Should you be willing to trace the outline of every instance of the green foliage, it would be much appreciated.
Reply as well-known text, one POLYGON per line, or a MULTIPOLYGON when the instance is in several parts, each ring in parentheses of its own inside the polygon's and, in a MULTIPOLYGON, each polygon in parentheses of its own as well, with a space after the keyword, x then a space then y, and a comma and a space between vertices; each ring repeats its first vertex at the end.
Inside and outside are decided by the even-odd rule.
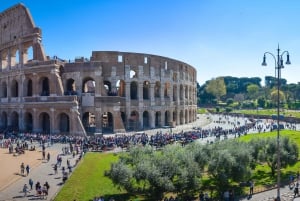
POLYGON ((216 97, 219 102, 220 98, 220 97, 226 94, 226 87, 224 81, 224 79, 222 77, 218 77, 218 78, 210 80, 206 86, 205 91, 206 89, 206 92, 211 94, 216 97))

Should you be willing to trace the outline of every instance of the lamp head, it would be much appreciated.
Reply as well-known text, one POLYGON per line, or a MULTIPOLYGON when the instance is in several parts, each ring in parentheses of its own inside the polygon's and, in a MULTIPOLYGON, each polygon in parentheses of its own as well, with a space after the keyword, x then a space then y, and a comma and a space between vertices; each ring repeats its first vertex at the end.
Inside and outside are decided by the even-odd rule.
POLYGON ((267 66, 266 60, 266 56, 264 55, 262 64, 260 65, 264 66, 267 66))
POLYGON ((287 54, 287 59, 286 63, 287 65, 291 64, 289 56, 289 54, 287 54))

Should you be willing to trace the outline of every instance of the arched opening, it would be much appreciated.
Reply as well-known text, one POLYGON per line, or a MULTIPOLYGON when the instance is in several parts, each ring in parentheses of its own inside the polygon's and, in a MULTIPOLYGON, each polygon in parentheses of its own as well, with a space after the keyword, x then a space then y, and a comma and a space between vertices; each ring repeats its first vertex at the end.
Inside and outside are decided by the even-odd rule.
POLYGON ((135 78, 137 78, 137 74, 134 70, 130 70, 130 79, 135 78))
POLYGON ((15 57, 13 62, 14 62, 12 66, 17 66, 18 65, 20 61, 19 62, 20 53, 19 55, 19 50, 16 50, 15 57))
POLYGON ((160 82, 157 81, 155 84, 154 91, 154 97, 156 98, 160 98, 160 88, 161 90, 160 82))
POLYGON ((130 96, 132 100, 137 100, 138 98, 138 87, 137 82, 131 82, 130 85, 130 96))
POLYGON ((177 120, 177 112, 175 110, 173 113, 173 125, 176 124, 177 120))
POLYGON ((104 112, 102 116, 102 133, 113 133, 114 130, 113 117, 112 113, 108 112, 104 112))
POLYGON ((184 90, 183 85, 180 85, 180 100, 183 100, 184 98, 184 90))
POLYGON ((139 129, 139 115, 137 111, 132 111, 129 118, 129 130, 135 131, 139 129))
POLYGON ((2 112, 1 117, 0 126, 1 130, 3 130, 7 128, 8 126, 8 122, 7 113, 6 112, 2 112))
POLYGON ((32 96, 33 94, 33 90, 32 81, 30 78, 27 83, 27 91, 26 95, 28 96, 32 96))
POLYGON ((125 112, 121 112, 121 116, 124 127, 125 128, 127 128, 126 119, 126 113, 125 112))
POLYGON ((187 124, 188 122, 188 112, 189 111, 185 110, 185 118, 184 123, 187 124))
POLYGON ((170 123, 171 119, 170 118, 170 113, 171 112, 167 111, 165 113, 165 120, 164 125, 167 126, 171 126, 170 123))
POLYGON ((184 124, 184 115, 182 109, 180 112, 180 125, 184 124))
POLYGON ((145 100, 149 100, 150 85, 149 81, 144 81, 143 86, 143 99, 145 100))
POLYGON ((77 95, 75 81, 74 79, 68 79, 67 82, 66 90, 65 95, 77 95))
POLYGON ((70 131, 70 123, 69 116, 67 114, 63 113, 62 112, 59 116, 59 129, 61 133, 69 133, 70 131))
POLYGON ((48 113, 44 112, 40 114, 39 119, 39 125, 41 129, 42 133, 47 134, 51 133, 50 132, 50 117, 48 113))
POLYGON ((189 92, 188 86, 185 86, 185 99, 188 99, 188 90, 189 92))
POLYGON ((29 46, 25 52, 25 55, 23 56, 24 58, 24 63, 26 63, 32 61, 33 61, 33 49, 31 45, 30 48, 29 46))
POLYGON ((41 80, 41 96, 49 96, 50 92, 50 88, 49 81, 48 77, 43 77, 41 80))
POLYGON ((85 93, 95 93, 95 81, 91 78, 86 78, 83 83, 83 85, 82 92, 85 93))
POLYGON ((93 113, 89 112, 86 112, 83 114, 82 123, 83 121, 83 125, 87 133, 94 133, 96 128, 95 121, 95 115, 93 113))
POLYGON ((7 96, 7 83, 6 82, 2 82, 1 87, 1 98, 6 98, 7 96))
POLYGON ((173 101, 176 101, 177 99, 177 85, 174 85, 173 88, 173 101))
POLYGON ((124 81, 125 80, 118 80, 116 83, 116 85, 118 96, 123 97, 127 96, 126 95, 125 91, 126 93, 126 85, 124 81))
POLYGON ((161 127, 161 112, 156 112, 155 115, 155 127, 161 127))
POLYGON ((18 82, 15 80, 14 79, 11 83, 11 97, 18 97, 18 82))
POLYGON ((26 132, 32 132, 33 128, 33 117, 31 113, 27 112, 26 111, 24 118, 24 128, 26 132))
POLYGON ((146 129, 150 128, 150 122, 149 115, 148 111, 144 111, 143 114, 143 125, 144 129, 146 129))
POLYGON ((13 131, 19 131, 19 116, 17 112, 12 112, 11 116, 11 120, 10 125, 13 131))
POLYGON ((166 84, 165 82, 164 95, 165 98, 169 98, 170 96, 169 97, 170 91, 170 84, 168 81, 166 84))
POLYGON ((117 93, 113 92, 111 82, 106 80, 104 82, 104 88, 106 93, 104 93, 108 96, 116 96, 116 94, 117 93))

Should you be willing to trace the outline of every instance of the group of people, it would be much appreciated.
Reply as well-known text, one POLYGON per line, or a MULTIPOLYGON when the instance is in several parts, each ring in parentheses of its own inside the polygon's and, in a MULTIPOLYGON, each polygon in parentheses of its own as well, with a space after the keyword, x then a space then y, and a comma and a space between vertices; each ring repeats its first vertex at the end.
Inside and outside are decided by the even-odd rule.
POLYGON ((21 176, 28 176, 30 171, 30 167, 27 163, 26 167, 23 161, 20 166, 20 172, 21 176), (25 175, 25 171, 26 169, 26 173, 25 175))

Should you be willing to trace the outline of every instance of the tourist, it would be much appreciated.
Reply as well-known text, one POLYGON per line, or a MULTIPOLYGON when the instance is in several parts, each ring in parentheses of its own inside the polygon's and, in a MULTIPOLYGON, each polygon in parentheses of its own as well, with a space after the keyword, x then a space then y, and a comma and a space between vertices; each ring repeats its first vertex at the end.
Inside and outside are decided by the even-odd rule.
POLYGON ((30 171, 30 168, 28 164, 26 166, 26 176, 28 176, 30 171))
POLYGON ((23 190, 24 196, 25 198, 27 196, 28 188, 27 184, 24 184, 23 188, 22 192, 23 190))
POLYGON ((33 187, 33 183, 34 183, 32 179, 30 178, 29 181, 30 189, 31 191, 33 187))
POLYGON ((25 166, 23 162, 22 162, 20 167, 21 171, 21 175, 23 176, 25 171, 25 166))

